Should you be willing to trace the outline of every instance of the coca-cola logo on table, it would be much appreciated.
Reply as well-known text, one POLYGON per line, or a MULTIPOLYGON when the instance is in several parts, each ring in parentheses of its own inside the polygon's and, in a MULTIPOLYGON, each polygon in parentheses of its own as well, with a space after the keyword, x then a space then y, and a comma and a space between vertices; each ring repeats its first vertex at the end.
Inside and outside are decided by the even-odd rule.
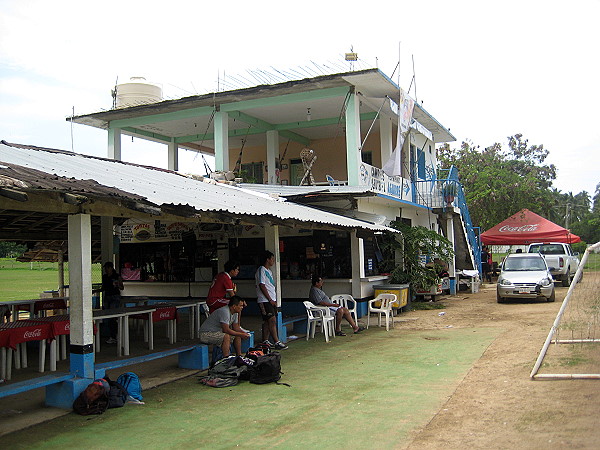
POLYGON ((514 226, 506 225, 499 228, 499 232, 533 232, 537 230, 539 226, 539 224, 526 224, 528 225, 514 226))
POLYGON ((159 315, 159 318, 162 319, 169 319, 171 316, 171 312, 169 311, 165 312, 161 312, 159 315))
POLYGON ((32 338, 37 338, 41 337, 42 333, 42 332, 41 328, 36 329, 31 331, 26 331, 23 336, 27 339, 32 338))

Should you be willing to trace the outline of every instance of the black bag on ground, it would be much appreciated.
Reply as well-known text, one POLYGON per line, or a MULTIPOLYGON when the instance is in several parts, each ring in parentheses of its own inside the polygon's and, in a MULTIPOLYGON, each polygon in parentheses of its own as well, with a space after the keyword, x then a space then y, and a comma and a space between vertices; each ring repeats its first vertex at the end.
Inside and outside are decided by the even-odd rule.
POLYGON ((84 391, 77 397, 73 403, 73 410, 80 415, 96 415, 104 413, 108 407, 109 402, 108 400, 108 396, 105 389, 101 383, 94 382, 88 385, 84 391))
POLYGON ((241 374, 247 370, 247 366, 243 365, 238 367, 236 364, 236 356, 233 355, 222 359, 216 362, 214 366, 208 370, 208 375, 223 378, 239 378, 241 374))
POLYGON ((118 382, 107 379, 109 386, 110 386, 108 396, 108 408, 115 408, 122 407, 126 404, 128 394, 126 389, 118 382))
POLYGON ((279 352, 273 352, 262 356, 258 356, 254 365, 248 367, 249 373, 249 379, 250 383, 259 384, 264 384, 279 381, 282 375, 280 362, 281 356, 279 352))

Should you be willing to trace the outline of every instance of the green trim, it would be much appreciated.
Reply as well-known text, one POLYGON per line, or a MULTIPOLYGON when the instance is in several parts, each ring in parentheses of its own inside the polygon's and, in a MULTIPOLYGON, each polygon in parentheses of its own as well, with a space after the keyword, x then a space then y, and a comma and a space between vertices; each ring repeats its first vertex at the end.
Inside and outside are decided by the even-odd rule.
POLYGON ((194 108, 166 113, 156 114, 126 119, 115 120, 109 122, 109 128, 118 128, 133 127, 143 125, 166 122, 177 120, 195 118, 212 114, 213 110, 213 107, 200 107, 198 108, 194 108))
POLYGON ((169 143, 173 141, 173 138, 163 135, 156 133, 151 132, 136 128, 130 127, 121 128, 122 131, 151 138, 169 143))
MULTIPOLYGON (((294 122, 274 125, 276 130, 287 130, 299 128, 310 128, 331 125, 335 125, 339 123, 343 123, 343 118, 341 122, 339 117, 333 117, 331 118, 317 119, 309 121, 294 122)), ((368 113, 364 113, 360 115, 360 120, 374 120, 377 116, 377 112, 370 112, 368 113)))
POLYGON ((229 112, 261 107, 293 103, 333 97, 345 96, 351 87, 339 87, 337 88, 319 89, 301 93, 288 94, 265 98, 237 102, 220 105, 220 110, 229 112))

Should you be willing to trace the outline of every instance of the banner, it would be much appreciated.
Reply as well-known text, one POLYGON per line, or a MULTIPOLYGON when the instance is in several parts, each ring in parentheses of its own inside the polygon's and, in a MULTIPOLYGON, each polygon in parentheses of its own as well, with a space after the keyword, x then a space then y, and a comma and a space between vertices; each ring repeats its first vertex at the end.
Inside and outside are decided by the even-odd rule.
POLYGON ((400 176, 402 164, 401 162, 402 156, 402 150, 407 132, 409 131, 414 107, 414 101, 404 93, 405 92, 400 88, 400 104, 396 105, 390 98, 390 106, 392 110, 397 111, 398 115, 398 121, 397 144, 390 157, 383 167, 383 171, 390 176, 400 176))

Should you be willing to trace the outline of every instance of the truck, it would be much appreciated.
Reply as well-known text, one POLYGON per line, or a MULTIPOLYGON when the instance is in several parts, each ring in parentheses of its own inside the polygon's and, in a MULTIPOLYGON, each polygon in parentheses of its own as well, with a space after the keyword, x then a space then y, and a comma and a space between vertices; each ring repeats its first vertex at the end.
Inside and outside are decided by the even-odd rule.
POLYGON ((549 242, 531 243, 528 248, 528 253, 540 253, 544 257, 553 277, 556 281, 560 280, 564 288, 569 286, 579 266, 579 260, 578 253, 574 253, 570 245, 565 243, 549 242))

